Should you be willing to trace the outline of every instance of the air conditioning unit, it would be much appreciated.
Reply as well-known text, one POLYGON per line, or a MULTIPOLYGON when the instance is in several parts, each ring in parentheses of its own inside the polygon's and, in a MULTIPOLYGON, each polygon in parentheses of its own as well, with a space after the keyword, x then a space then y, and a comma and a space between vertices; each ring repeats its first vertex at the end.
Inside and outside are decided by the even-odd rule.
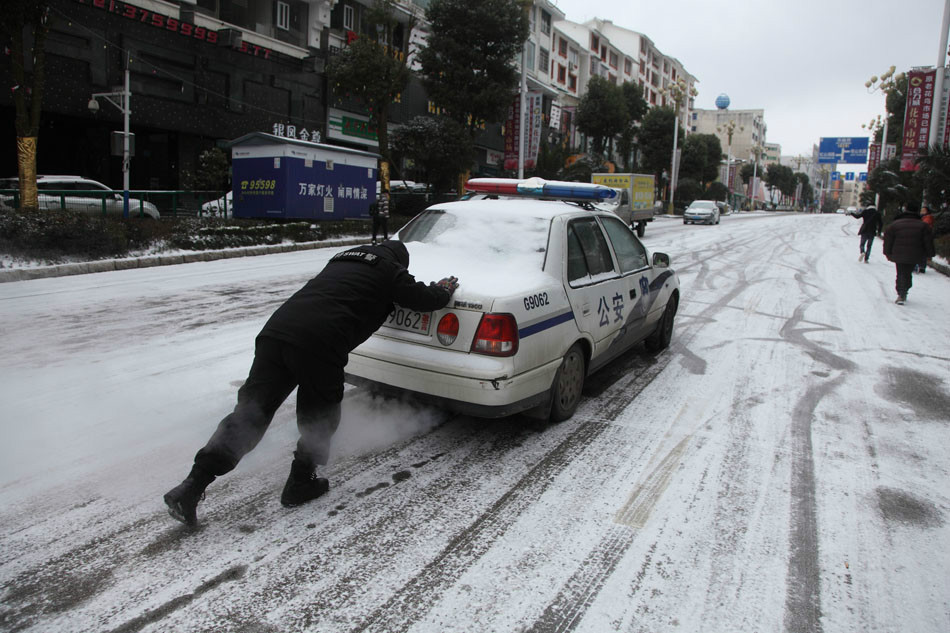
POLYGON ((571 73, 575 73, 577 68, 576 64, 573 62, 568 61, 568 71, 571 73))
POLYGON ((243 40, 243 34, 241 30, 227 28, 229 29, 222 29, 217 31, 218 37, 218 45, 222 47, 228 47, 237 49, 241 48, 243 40))

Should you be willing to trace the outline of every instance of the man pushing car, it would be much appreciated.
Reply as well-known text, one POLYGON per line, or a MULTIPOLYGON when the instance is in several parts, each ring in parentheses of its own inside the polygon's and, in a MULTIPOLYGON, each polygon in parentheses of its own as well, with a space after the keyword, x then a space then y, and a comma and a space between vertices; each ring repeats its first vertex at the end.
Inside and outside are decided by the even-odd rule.
POLYGON ((239 389, 235 409, 221 421, 206 445, 197 452, 191 471, 184 481, 163 496, 171 516, 191 527, 197 524, 196 508, 207 486, 216 478, 234 469, 242 457, 259 443, 281 403, 297 388, 297 419, 299 436, 289 475, 280 498, 283 506, 291 507, 306 503, 328 492, 329 480, 316 476, 316 468, 328 463, 331 437, 339 425, 345 367, 349 352, 364 341, 383 324, 395 303, 412 310, 433 311, 445 307, 458 285, 456 277, 447 277, 436 283, 417 282, 408 271, 409 253, 402 241, 388 240, 378 245, 356 247, 334 255, 321 272, 276 310, 256 338, 254 359, 245 384, 239 389))

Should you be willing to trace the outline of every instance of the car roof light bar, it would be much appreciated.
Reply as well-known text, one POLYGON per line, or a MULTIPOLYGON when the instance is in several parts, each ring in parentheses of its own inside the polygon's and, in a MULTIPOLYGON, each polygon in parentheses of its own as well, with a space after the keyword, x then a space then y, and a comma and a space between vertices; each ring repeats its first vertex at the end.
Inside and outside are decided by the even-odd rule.
POLYGON ((618 193, 615 189, 606 186, 587 183, 545 180, 540 178, 532 178, 523 180, 498 178, 475 178, 467 181, 465 186, 466 190, 478 193, 541 198, 552 198, 563 200, 588 202, 609 200, 617 197, 618 193))

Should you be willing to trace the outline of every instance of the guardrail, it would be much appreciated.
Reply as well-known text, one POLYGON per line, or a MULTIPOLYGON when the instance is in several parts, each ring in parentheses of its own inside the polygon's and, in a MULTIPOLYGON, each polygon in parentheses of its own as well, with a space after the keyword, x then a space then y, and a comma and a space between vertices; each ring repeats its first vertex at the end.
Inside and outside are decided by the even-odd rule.
MULTIPOLYGON (((230 204, 224 192, 216 191, 158 190, 129 190, 129 207, 130 217, 148 217, 148 205, 153 205, 161 217, 195 217, 210 216, 230 217, 231 213, 230 204), (204 208, 207 203, 217 203, 204 208)), ((63 210, 74 210, 107 215, 121 215, 123 211, 123 191, 98 189, 90 190, 59 190, 43 189, 38 192, 40 210, 58 209, 63 210)), ((16 189, 2 189, 0 193, 0 205, 20 209, 20 191, 16 189)))

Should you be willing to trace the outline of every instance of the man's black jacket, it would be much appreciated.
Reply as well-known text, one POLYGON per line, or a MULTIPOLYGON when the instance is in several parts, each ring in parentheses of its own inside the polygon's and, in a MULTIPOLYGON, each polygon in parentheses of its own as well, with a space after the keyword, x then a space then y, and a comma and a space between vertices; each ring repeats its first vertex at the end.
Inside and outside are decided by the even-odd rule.
POLYGON ((851 213, 853 217, 863 219, 862 225, 858 231, 859 235, 868 235, 872 236, 880 233, 883 227, 883 222, 881 214, 874 207, 869 207, 858 213, 851 213))
POLYGON ((911 212, 903 212, 885 230, 884 237, 883 254, 892 262, 904 264, 920 264, 924 259, 935 256, 933 234, 929 226, 919 218, 918 214, 911 212))
POLYGON ((321 361, 341 366, 346 365, 348 353, 364 341, 382 325, 396 303, 405 308, 426 312, 444 308, 452 295, 441 287, 417 282, 408 271, 409 253, 401 242, 390 240, 378 246, 361 246, 336 254, 321 272, 275 311, 258 335, 284 341, 318 354, 321 361))

